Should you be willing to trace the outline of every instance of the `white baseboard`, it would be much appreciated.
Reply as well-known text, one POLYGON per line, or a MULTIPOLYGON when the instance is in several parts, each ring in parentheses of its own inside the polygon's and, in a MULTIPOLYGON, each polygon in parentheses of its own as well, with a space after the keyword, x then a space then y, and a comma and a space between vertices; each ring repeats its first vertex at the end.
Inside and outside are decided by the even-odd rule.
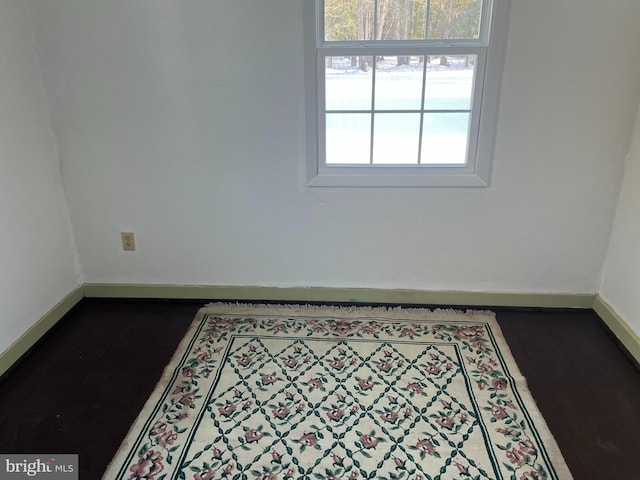
POLYGON ((593 304, 594 294, 491 293, 483 292, 448 291, 430 291, 403 289, 306 287, 276 287, 240 286, 109 284, 84 284, 84 296, 94 298, 133 298, 148 299, 153 298, 184 299, 290 301, 413 304, 438 305, 487 306, 562 308, 591 308, 593 304))

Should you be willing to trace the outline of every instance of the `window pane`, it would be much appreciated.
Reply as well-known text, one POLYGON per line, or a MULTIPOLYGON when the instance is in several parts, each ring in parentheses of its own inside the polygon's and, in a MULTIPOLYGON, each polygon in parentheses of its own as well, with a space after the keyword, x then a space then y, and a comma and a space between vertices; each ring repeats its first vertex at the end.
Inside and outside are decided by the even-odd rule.
POLYGON ((426 0, 378 0, 377 29, 377 39, 388 40, 416 40, 425 38, 426 28, 426 0))
POLYGON ((429 20, 428 31, 428 39, 479 39, 480 23, 483 0, 377 0, 377 11, 375 16, 376 3, 374 0, 324 0, 324 41, 385 40, 417 40, 425 38, 427 15, 429 20))
POLYGON ((445 164, 464 165, 466 161, 470 114, 464 113, 425 113, 423 122, 422 146, 420 164, 445 164))
POLYGON ((326 114, 326 164, 370 164, 371 114, 347 114, 326 114))
POLYGON ((482 0, 429 0, 429 21, 428 38, 433 39, 475 39, 479 38, 481 12, 482 8, 482 0))
POLYGON ((420 125, 420 113, 381 113, 374 116, 373 164, 407 164, 416 165, 418 158, 418 145, 420 125))
POLYGON ((423 70, 424 66, 423 57, 396 56, 392 57, 379 57, 376 62, 375 105, 375 110, 420 110, 422 102, 423 70))
POLYGON ((425 110, 467 110, 471 108, 474 73, 476 59, 476 55, 464 55, 460 56, 430 56, 427 68, 427 74, 425 88, 425 110))
POLYGON ((340 41, 369 40, 373 39, 374 0, 325 0, 324 5, 324 36, 326 41, 340 41))
POLYGON ((326 110, 370 110, 372 99, 372 84, 373 72, 367 62, 371 63, 371 59, 364 57, 336 57, 325 57, 325 94, 326 110))

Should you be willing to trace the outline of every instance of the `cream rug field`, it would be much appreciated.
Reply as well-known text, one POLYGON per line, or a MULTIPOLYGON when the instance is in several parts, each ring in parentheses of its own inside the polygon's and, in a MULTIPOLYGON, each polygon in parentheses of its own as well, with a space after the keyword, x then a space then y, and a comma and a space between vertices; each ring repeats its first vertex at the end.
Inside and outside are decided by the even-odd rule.
POLYGON ((568 469, 515 364, 492 313, 405 309, 211 304, 200 311, 160 381, 105 474, 104 479, 185 479, 194 480, 229 479, 405 479, 409 480, 432 479, 572 479, 568 469))

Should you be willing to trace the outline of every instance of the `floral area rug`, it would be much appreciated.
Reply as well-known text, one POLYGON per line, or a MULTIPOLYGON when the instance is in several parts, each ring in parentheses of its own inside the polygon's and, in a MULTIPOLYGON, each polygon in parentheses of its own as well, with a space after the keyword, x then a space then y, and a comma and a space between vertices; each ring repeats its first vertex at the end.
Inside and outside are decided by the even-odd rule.
POLYGON ((491 312, 463 312, 436 310, 211 304, 200 311, 155 390, 105 474, 104 479, 180 479, 199 480, 224 479, 402 479, 415 480, 438 479, 571 479, 568 469, 515 364, 491 312))

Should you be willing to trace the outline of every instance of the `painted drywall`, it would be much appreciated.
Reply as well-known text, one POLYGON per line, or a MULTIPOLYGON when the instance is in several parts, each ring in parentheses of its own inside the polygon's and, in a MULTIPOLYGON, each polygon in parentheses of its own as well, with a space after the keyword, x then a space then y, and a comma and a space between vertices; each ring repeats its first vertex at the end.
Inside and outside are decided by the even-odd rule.
POLYGON ((639 110, 633 137, 626 164, 626 168, 607 256, 600 294, 629 325, 640 336, 640 110, 639 110))
POLYGON ((69 216, 63 192, 59 166, 48 120, 41 80, 37 64, 27 5, 25 0, 3 0, 0 4, 0 353, 4 351, 37 321, 76 287, 79 282, 69 216))
POLYGON ((307 188, 303 186, 305 145, 303 3, 299 0, 234 0, 177 2, 173 0, 32 0, 31 6, 51 114, 58 141, 69 205, 86 282, 397 288, 441 290, 589 293, 597 290, 622 176, 623 163, 640 92, 640 67, 638 61, 640 1, 586 2, 582 0, 513 0, 491 187, 482 189, 307 188), (120 246, 120 231, 135 231, 137 251, 123 252, 120 246))

